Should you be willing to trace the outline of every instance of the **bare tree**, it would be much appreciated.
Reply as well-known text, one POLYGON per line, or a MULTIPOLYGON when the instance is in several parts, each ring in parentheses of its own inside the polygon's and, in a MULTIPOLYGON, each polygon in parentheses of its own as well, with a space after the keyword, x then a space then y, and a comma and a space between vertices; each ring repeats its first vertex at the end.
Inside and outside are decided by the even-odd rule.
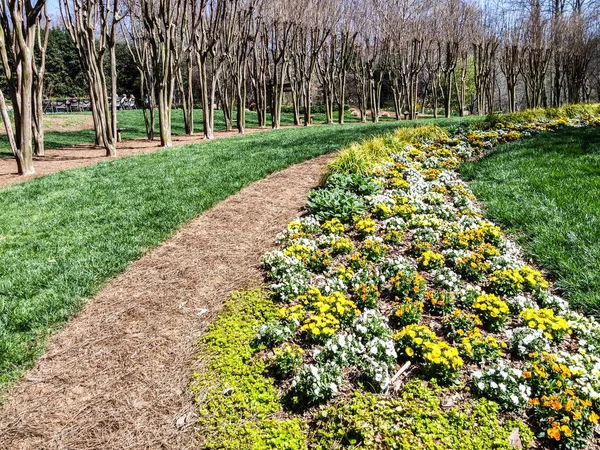
POLYGON ((178 38, 178 28, 184 23, 187 10, 184 6, 184 0, 140 0, 140 12, 149 46, 149 57, 152 64, 154 87, 158 101, 159 123, 161 146, 166 147, 172 146, 171 118, 172 114, 172 104, 175 85, 176 71, 182 53, 181 42, 178 38))
MULTIPOLYGON (((38 55, 37 62, 34 58, 33 67, 34 76, 33 83, 33 124, 34 146, 34 154, 37 156, 44 156, 45 152, 43 123, 44 111, 44 82, 46 59, 50 27, 50 18, 48 14, 46 5, 45 4, 43 9, 44 23, 44 28, 39 22, 37 25, 37 29, 35 53, 38 55)), ((43 19, 39 17, 38 22, 43 19)))
POLYGON ((117 40, 115 36, 117 24, 123 17, 118 10, 118 0, 61 0, 59 4, 64 25, 76 47, 88 83, 96 136, 96 144, 106 149, 106 156, 116 156, 117 121, 116 113, 117 107, 116 77, 117 78, 115 45, 117 40), (105 57, 108 50, 110 61, 111 89, 112 104, 109 114, 109 103, 107 81, 107 77, 105 73, 105 57))
POLYGON ((19 174, 26 175, 34 173, 32 140, 33 136, 33 113, 32 100, 34 88, 34 63, 36 39, 40 25, 40 15, 45 5, 45 0, 39 0, 34 3, 28 0, 2 0, 0 4, 0 55, 12 102, 15 127, 13 129, 4 95, 0 90, 0 108, 11 148, 16 160, 19 174))
POLYGON ((128 48, 135 64, 138 70, 140 82, 140 94, 147 138, 154 141, 155 116, 154 112, 156 104, 154 72, 148 36, 144 28, 139 8, 139 4, 129 2, 129 19, 126 26, 121 21, 121 30, 128 48))

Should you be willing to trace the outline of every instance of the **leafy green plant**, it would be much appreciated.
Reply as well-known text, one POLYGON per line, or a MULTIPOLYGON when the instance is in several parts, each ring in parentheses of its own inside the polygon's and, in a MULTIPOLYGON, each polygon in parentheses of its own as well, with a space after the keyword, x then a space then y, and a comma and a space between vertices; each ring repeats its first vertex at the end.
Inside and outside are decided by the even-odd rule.
POLYGON ((274 353, 270 360, 271 366, 276 374, 281 378, 285 378, 297 372, 301 365, 303 360, 303 350, 299 345, 285 343, 280 347, 273 348, 274 353))
POLYGON ((191 389, 196 399, 199 412, 198 426, 203 448, 235 450, 242 448, 265 450, 274 448, 292 450, 302 450, 306 448, 304 429, 306 424, 298 418, 280 417, 274 419, 273 414, 281 411, 282 406, 272 379, 266 376, 267 368, 264 360, 256 357, 257 348, 252 345, 256 327, 275 318, 276 308, 268 293, 260 289, 235 291, 228 302, 226 310, 208 329, 200 344, 199 351, 202 356, 203 366, 193 374, 191 389))
POLYGON ((307 210, 323 220, 334 218, 338 219, 344 223, 351 223, 353 219, 365 211, 365 206, 363 200, 357 195, 350 192, 335 188, 336 189, 320 189, 311 191, 307 205, 307 210))
POLYGON ((388 399, 367 393, 356 392, 351 399, 335 404, 315 414, 312 424, 315 431, 311 438, 311 445, 317 450, 363 449, 384 450, 414 449, 419 450, 479 450, 484 449, 509 450, 513 448, 509 443, 508 436, 517 427, 524 448, 529 448, 533 435, 530 429, 521 422, 509 420, 502 423, 498 418, 499 411, 497 405, 484 399, 476 401, 461 402, 449 409, 442 407, 439 397, 446 394, 450 396, 452 391, 443 390, 432 383, 426 384, 419 380, 412 380, 404 389, 398 398, 388 399))

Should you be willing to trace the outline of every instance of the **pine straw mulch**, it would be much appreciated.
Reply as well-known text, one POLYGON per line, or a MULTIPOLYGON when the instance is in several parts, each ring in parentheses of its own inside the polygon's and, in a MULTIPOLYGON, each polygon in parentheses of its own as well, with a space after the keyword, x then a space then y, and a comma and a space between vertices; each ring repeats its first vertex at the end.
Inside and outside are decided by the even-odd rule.
MULTIPOLYGON (((40 157, 34 157, 35 174, 27 176, 21 176, 16 173, 17 167, 13 157, 0 158, 0 188, 2 188, 38 177, 60 171, 86 166, 100 162, 117 159, 105 157, 105 150, 90 144, 84 144, 60 149, 46 150, 45 155, 40 157)), ((132 139, 117 143, 117 158, 138 154, 154 152, 161 149, 159 139, 152 141, 145 139, 132 139)), ((173 146, 202 143, 212 141, 204 139, 202 134, 196 134, 191 136, 187 135, 173 136, 173 146)), ((237 130, 227 131, 214 131, 214 140, 224 138, 239 136, 237 130)), ((254 128, 245 130, 247 134, 272 130, 271 128, 254 128)))
POLYGON ((195 417, 193 401, 188 389, 193 362, 194 346, 203 330, 221 310, 229 292, 261 280, 260 259, 265 252, 274 248, 276 234, 297 215, 305 204, 308 191, 317 184, 323 167, 330 156, 325 155, 281 171, 249 186, 191 221, 173 237, 132 264, 128 270, 108 283, 61 332, 50 339, 46 353, 24 379, 12 388, 0 413, 0 449, 134 449, 149 448, 176 449, 191 448, 195 442, 195 417))

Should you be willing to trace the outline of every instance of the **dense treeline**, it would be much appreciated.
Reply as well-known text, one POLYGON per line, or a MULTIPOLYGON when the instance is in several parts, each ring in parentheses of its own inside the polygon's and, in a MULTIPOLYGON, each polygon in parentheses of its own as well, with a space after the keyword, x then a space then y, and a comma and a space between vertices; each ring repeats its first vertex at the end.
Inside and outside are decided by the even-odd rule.
MULTIPOLYGON (((3 0, 1 15, 4 38, 3 63, 15 115, 15 138, 10 141, 23 173, 33 170, 27 155, 33 150, 43 155, 41 101, 34 102, 33 110, 21 114, 19 99, 27 92, 40 99, 43 92, 52 95, 73 93, 73 86, 86 87, 91 102, 98 145, 105 147, 108 155, 116 155, 116 104, 108 100, 125 91, 138 91, 149 139, 154 139, 154 123, 158 121, 162 146, 171 146, 171 111, 175 101, 184 111, 186 134, 194 133, 194 105, 203 109, 203 135, 213 138, 215 105, 222 109, 227 126, 244 133, 246 108, 256 109, 260 126, 280 127, 282 105, 290 106, 297 124, 310 125, 312 103, 323 105, 328 122, 344 120, 344 103, 355 105, 362 119, 378 122, 383 104, 398 118, 415 119, 419 113, 444 114, 482 114, 589 101, 600 97, 600 26, 598 2, 591 0, 521 0, 494 5, 466 0, 363 0, 98 0, 59 0, 63 30, 49 30, 44 1, 3 0), (28 71, 36 82, 29 86, 28 71), (36 54, 31 63, 25 55, 36 54), (81 65, 77 73, 73 59, 81 65)), ((7 121, 6 104, 0 97, 0 106, 7 121)))
MULTIPOLYGON (((71 96, 85 97, 89 95, 86 79, 75 47, 66 30, 59 24, 50 29, 48 45, 46 56, 45 96, 49 98, 67 98, 71 96)), ((125 42, 117 42, 117 76, 119 91, 124 93, 137 95, 139 91, 138 72, 125 42)))

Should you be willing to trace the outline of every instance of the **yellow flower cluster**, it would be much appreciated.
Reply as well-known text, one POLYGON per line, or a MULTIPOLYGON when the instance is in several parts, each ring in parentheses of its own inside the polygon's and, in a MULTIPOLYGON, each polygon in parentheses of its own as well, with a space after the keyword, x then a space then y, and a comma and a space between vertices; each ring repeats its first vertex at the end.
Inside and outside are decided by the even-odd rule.
POLYGON ((305 263, 308 263, 312 254, 313 250, 308 246, 296 243, 293 243, 284 250, 284 254, 287 256, 292 256, 305 263))
POLYGON ((579 440, 583 436, 575 436, 581 433, 586 434, 585 429, 597 425, 600 417, 594 409, 591 400, 580 398, 572 389, 566 388, 558 393, 532 398, 528 401, 535 409, 536 414, 548 427, 546 431, 549 438, 556 441, 567 440, 572 437, 579 440))
POLYGON ((406 355, 410 359, 425 363, 424 364, 425 371, 431 376, 437 377, 439 381, 447 381, 453 379, 463 365, 463 361, 458 352, 458 349, 439 339, 427 326, 421 325, 409 325, 394 336, 400 354, 406 355))
POLYGON ((353 269, 342 264, 342 265, 339 266, 334 270, 333 275, 343 281, 349 281, 354 273, 353 269))
POLYGON ((321 229, 325 232, 336 235, 342 234, 345 230, 345 226, 343 224, 339 219, 335 218, 328 220, 324 223, 321 225, 321 229))
POLYGON ((409 182, 400 177, 390 177, 387 182, 387 186, 392 189, 407 189, 409 186, 409 182))
POLYGON ((302 301, 304 312, 304 321, 300 329, 306 331, 310 339, 321 340, 325 337, 331 336, 343 325, 349 325, 360 313, 354 302, 345 298, 343 294, 338 292, 334 292, 329 296, 322 295, 318 288, 312 287, 305 296, 298 297, 302 301))
POLYGON ((387 253, 388 247, 384 244, 379 241, 372 239, 366 239, 359 248, 362 254, 366 256, 368 260, 377 261, 383 257, 387 253))
POLYGON ((424 176, 427 181, 433 181, 438 179, 441 172, 439 170, 432 168, 431 168, 424 170, 423 173, 424 176))
POLYGON ((423 310, 423 302, 416 300, 408 299, 402 303, 397 303, 391 318, 392 321, 396 326, 401 327, 411 324, 415 324, 420 321, 423 310))
POLYGON ((412 359, 413 358, 418 359, 423 358, 423 352, 425 348, 424 344, 427 342, 431 343, 437 341, 438 339, 434 332, 424 325, 412 324, 405 327, 394 336, 397 346, 403 349, 403 353, 412 359))
POLYGON ((403 204, 401 205, 395 205, 393 209, 394 214, 404 218, 408 219, 413 216, 416 212, 416 208, 414 205, 408 204, 403 204))
POLYGON ((419 260, 419 265, 423 268, 438 268, 443 266, 445 262, 445 258, 441 253, 437 253, 430 250, 426 250, 421 256, 419 260))
POLYGON ((476 328, 461 340, 460 349, 465 356, 474 361, 479 362, 485 359, 490 360, 494 360, 503 355, 502 349, 506 348, 507 344, 503 341, 499 342, 492 336, 483 336, 479 328, 476 328))
POLYGON ((296 220, 291 222, 287 225, 287 232, 286 234, 289 239, 293 240, 298 239, 298 238, 307 236, 307 234, 304 230, 304 228, 301 222, 296 220))
POLYGON ((360 313, 354 302, 347 299, 341 292, 334 292, 326 296, 322 294, 318 288, 312 286, 305 295, 298 297, 299 303, 293 305, 288 307, 283 307, 278 311, 278 315, 281 319, 301 324, 301 330, 306 331, 309 338, 319 341, 334 334, 340 327, 350 325, 352 322, 360 313))
POLYGON ((277 347, 273 349, 275 358, 280 358, 288 356, 302 355, 305 351, 299 345, 295 344, 284 343, 281 347, 277 347))
POLYGON ((427 310, 433 314, 442 315, 450 311, 453 307, 455 296, 452 292, 444 291, 431 291, 429 290, 424 293, 424 302, 427 310))
POLYGON ((449 375, 452 373, 456 373, 463 365, 463 361, 459 354, 458 349, 443 341, 437 341, 433 342, 426 342, 424 345, 425 349, 423 353, 423 357, 429 368, 436 372, 449 375))
POLYGON ((486 222, 478 227, 461 231, 448 233, 445 237, 444 244, 456 248, 461 248, 474 250, 486 243, 499 244, 502 239, 502 234, 499 227, 486 222))
POLYGON ((509 269, 499 270, 492 272, 488 279, 490 283, 490 289, 499 294, 512 295, 516 295, 522 291, 525 280, 518 269, 509 269))
POLYGON ((468 279, 477 280, 483 278, 490 268, 490 265, 485 256, 479 253, 471 253, 471 254, 456 258, 454 263, 458 272, 459 272, 468 279))
POLYGON ((510 312, 507 304, 494 294, 482 294, 477 297, 472 306, 483 323, 490 331, 496 331, 501 329, 509 317, 510 312))
POLYGON ((347 254, 352 252, 354 248, 352 241, 347 238, 344 237, 337 239, 332 243, 331 247, 333 255, 347 254))
POLYGON ((545 289, 548 287, 548 283, 540 272, 528 266, 522 266, 520 269, 520 273, 524 279, 524 289, 530 291, 536 291, 541 289, 545 289))
POLYGON ((403 272, 398 272, 395 276, 391 277, 389 281, 392 288, 392 292, 397 298, 397 299, 402 301, 409 298, 414 299, 422 298, 426 288, 424 279, 419 273, 410 274, 406 274, 403 272))
POLYGON ((568 323, 564 318, 555 315, 551 309, 527 309, 522 312, 520 317, 529 328, 542 330, 547 338, 556 341, 561 340, 566 334, 570 334, 571 330, 568 323))
POLYGON ((355 224, 355 229, 359 234, 364 236, 369 235, 374 233, 376 229, 376 223, 372 219, 368 218, 357 220, 355 224))
POLYGON ((388 218, 392 215, 392 210, 390 207, 383 203, 378 203, 373 207, 372 212, 373 216, 377 218, 383 219, 388 218))

